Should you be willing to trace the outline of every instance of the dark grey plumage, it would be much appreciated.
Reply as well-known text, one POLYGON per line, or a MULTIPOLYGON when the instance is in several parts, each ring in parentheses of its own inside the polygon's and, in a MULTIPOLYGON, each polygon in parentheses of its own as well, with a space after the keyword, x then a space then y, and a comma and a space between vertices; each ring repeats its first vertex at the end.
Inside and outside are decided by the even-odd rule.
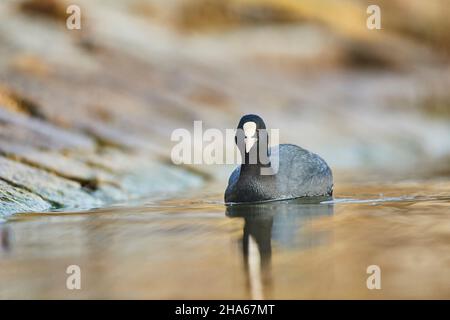
MULTIPOLYGON (((315 154, 295 145, 289 144, 280 144, 278 150, 279 167, 276 174, 272 175, 260 175, 261 164, 243 164, 236 168, 231 175, 228 182, 228 186, 225 192, 225 203, 256 202, 289 199, 304 197, 331 196, 333 189, 333 181, 331 169, 322 158, 315 154)), ((270 160, 277 156, 277 148, 272 148, 270 154, 270 160)), ((252 117, 258 117, 253 115, 248 115, 245 121, 251 121, 252 117)))

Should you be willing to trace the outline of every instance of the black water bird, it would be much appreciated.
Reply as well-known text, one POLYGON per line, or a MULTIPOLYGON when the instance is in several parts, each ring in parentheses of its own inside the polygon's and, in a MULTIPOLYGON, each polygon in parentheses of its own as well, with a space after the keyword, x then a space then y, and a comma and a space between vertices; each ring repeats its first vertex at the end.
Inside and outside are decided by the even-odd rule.
POLYGON ((268 135, 264 121, 257 115, 250 114, 242 117, 239 122, 236 137, 236 142, 244 162, 233 171, 229 179, 224 198, 227 204, 270 201, 291 199, 305 197, 312 197, 331 196, 333 191, 333 179, 331 170, 325 161, 316 154, 292 144, 284 144, 268 149, 268 135))

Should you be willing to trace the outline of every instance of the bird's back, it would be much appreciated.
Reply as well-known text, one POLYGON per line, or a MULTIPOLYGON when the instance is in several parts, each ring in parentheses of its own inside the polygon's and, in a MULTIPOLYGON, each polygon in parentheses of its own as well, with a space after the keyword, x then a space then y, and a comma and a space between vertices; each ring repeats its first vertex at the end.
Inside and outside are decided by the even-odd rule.
POLYGON ((240 166, 234 170, 230 177, 228 186, 225 195, 225 202, 247 202, 286 199, 301 197, 308 197, 330 195, 332 194, 333 181, 331 171, 325 161, 317 155, 293 144, 283 144, 271 149, 271 159, 272 167, 276 167, 277 161, 275 157, 278 157, 278 171, 273 175, 249 175, 242 171, 240 166))

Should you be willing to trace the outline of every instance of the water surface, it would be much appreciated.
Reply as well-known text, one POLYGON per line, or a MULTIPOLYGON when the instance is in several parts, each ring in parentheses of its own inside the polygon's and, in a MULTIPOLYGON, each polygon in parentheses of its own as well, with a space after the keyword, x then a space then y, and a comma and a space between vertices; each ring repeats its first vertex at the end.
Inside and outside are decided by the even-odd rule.
POLYGON ((221 186, 211 186, 204 190, 168 200, 146 201, 128 206, 120 206, 88 212, 27 214, 14 215, 0 225, 0 298, 149 298, 153 299, 174 298, 238 299, 285 298, 289 299, 346 298, 450 298, 450 183, 446 181, 430 180, 383 184, 338 185, 334 200, 318 203, 306 203, 297 201, 275 202, 252 206, 225 207, 222 202, 221 186), (66 290, 66 267, 73 264, 81 266, 82 290, 66 290), (369 265, 378 265, 381 269, 381 290, 368 290, 366 286, 367 275, 366 270, 369 265))

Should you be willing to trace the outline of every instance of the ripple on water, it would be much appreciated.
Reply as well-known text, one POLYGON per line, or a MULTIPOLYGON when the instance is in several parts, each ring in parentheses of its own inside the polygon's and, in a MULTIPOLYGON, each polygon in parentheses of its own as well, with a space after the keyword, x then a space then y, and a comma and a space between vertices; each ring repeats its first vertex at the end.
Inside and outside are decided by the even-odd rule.
POLYGON ((86 212, 15 215, 3 224, 0 252, 0 298, 69 298, 73 297, 106 298, 328 298, 450 298, 449 238, 450 232, 450 185, 428 183, 409 185, 339 185, 334 200, 313 204, 294 200, 227 207, 223 205, 221 190, 210 188, 198 194, 193 192, 184 198, 147 201, 86 212), (80 264, 84 277, 83 291, 75 293, 65 290, 65 268, 72 264, 80 264), (382 290, 367 290, 367 267, 371 265, 379 265, 382 273, 382 290))

